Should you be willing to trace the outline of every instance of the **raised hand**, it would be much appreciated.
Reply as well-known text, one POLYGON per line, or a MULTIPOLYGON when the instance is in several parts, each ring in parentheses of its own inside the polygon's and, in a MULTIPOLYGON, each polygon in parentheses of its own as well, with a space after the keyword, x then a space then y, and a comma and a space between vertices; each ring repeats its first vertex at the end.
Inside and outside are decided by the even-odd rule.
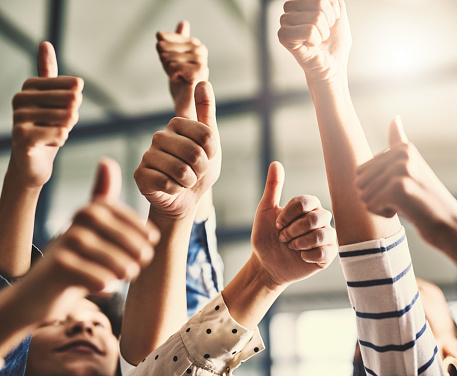
POLYGON ((158 242, 159 236, 158 232, 154 225, 149 222, 145 225, 143 219, 131 209, 117 202, 120 190, 121 178, 120 169, 117 163, 109 159, 103 159, 99 164, 96 182, 93 192, 92 202, 77 212, 69 229, 55 240, 48 248, 44 262, 48 263, 55 270, 53 274, 54 284, 58 285, 58 281, 63 284, 81 286, 92 292, 100 291, 113 279, 128 279, 135 278, 139 273, 141 268, 149 264, 153 256, 153 246, 158 242))
MULTIPOLYGON (((400 118, 396 116, 390 124, 389 133, 389 149, 359 167, 357 171, 357 185, 361 197, 371 212, 386 217, 390 217, 399 212, 414 224, 425 239, 433 245, 446 251, 455 248, 453 245, 450 249, 444 240, 451 235, 452 240, 457 236, 452 233, 457 233, 456 225, 457 211, 457 202, 428 165, 413 144, 409 142, 403 129, 400 118)), ((453 258, 457 259, 454 254, 453 258)))
POLYGON ((9 169, 9 173, 19 179, 21 184, 27 187, 40 187, 48 181, 52 173, 53 164, 57 151, 66 141, 69 133, 78 120, 79 116, 78 110, 82 101, 83 80, 77 77, 63 76, 57 76, 58 70, 55 52, 53 46, 48 42, 44 42, 39 45, 38 60, 38 69, 39 77, 30 78, 24 84, 22 90, 13 99, 14 119, 12 141, 12 151, 9 169))
POLYGON ((322 208, 318 199, 313 196, 302 196, 292 199, 283 209, 279 205, 280 198, 284 181, 284 171, 281 163, 275 162, 270 165, 264 193, 257 210, 254 222, 251 240, 254 251, 254 256, 259 266, 267 272, 272 284, 279 286, 286 286, 291 283, 308 277, 327 267, 337 254, 335 230, 330 226, 331 214, 322 208))
POLYGON ((154 135, 150 149, 144 154, 143 158, 134 175, 139 190, 151 204, 151 210, 156 215, 160 215, 172 218, 181 218, 185 216, 196 206, 200 199, 219 177, 221 164, 221 149, 215 114, 215 100, 211 85, 207 82, 200 82, 195 89, 195 102, 198 121, 181 118, 172 119, 164 131, 159 131, 154 135))
POLYGON ((332 80, 341 73, 346 71, 348 56, 352 42, 345 4, 345 0, 289 0, 284 3, 284 13, 280 20, 281 26, 278 32, 279 41, 290 51, 305 72, 308 81, 319 82, 332 80))
POLYGON ((175 33, 161 31, 157 33, 157 50, 164 69, 169 77, 170 90, 174 101, 176 116, 189 118, 196 120, 194 101, 194 89, 197 83, 201 81, 207 81, 209 76, 208 61, 208 52, 206 46, 202 44, 200 40, 190 36, 190 25, 188 21, 182 21, 178 24, 175 33))
POLYGON ((74 306, 81 303, 81 299, 89 292, 97 292, 105 288, 112 280, 136 278, 142 266, 149 264, 153 256, 153 248, 158 242, 160 234, 155 226, 149 222, 145 225, 143 219, 129 208, 121 205, 117 202, 121 181, 120 168, 113 160, 105 159, 100 162, 92 201, 75 215, 72 225, 48 246, 45 257, 33 266, 27 276, 14 286, 14 298, 22 309, 17 309, 15 320, 23 326, 30 325, 34 328, 40 322, 60 316, 62 309, 66 312, 71 311, 74 306))

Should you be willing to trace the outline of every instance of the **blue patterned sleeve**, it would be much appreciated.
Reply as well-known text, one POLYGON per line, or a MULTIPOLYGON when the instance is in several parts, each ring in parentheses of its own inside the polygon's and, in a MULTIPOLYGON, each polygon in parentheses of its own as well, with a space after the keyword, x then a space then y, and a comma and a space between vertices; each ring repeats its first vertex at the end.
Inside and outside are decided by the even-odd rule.
POLYGON ((202 309, 206 304, 220 292, 223 286, 223 265, 222 260, 217 250, 217 244, 215 232, 216 226, 214 209, 207 221, 198 222, 194 222, 190 238, 187 262, 186 279, 187 305, 187 310, 189 319, 195 313, 202 309))
MULTIPOLYGON (((28 354, 28 351, 31 339, 31 336, 29 336, 15 348, 5 357, 4 361, 4 365, 0 372, 0 376, 19 376, 24 375, 25 371, 28 354)), ((0 290, 9 287, 15 280, 9 280, 4 277, 0 275, 0 290)), ((32 251, 32 261, 42 256, 41 252, 34 245, 32 251)))

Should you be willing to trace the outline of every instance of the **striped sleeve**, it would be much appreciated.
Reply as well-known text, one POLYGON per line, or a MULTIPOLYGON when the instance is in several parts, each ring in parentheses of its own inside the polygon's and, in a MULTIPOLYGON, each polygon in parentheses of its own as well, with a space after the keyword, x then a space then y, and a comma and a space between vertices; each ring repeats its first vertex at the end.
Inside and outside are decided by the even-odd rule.
POLYGON ((339 252, 340 260, 346 280, 350 300, 356 315, 359 342, 366 373, 372 375, 445 375, 434 338, 427 322, 422 304, 420 299, 404 229, 399 233, 387 239, 379 239, 340 247, 339 252))

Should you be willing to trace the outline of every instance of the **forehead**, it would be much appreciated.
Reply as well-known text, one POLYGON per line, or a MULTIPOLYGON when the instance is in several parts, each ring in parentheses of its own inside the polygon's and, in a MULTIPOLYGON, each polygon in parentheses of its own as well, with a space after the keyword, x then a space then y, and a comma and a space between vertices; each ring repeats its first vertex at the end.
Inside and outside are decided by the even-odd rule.
POLYGON ((109 323, 107 316, 101 312, 100 308, 94 303, 85 298, 83 298, 76 303, 77 304, 67 306, 63 306, 53 315, 52 319, 65 319, 71 317, 77 320, 91 320, 95 319, 104 321, 105 323, 109 323))

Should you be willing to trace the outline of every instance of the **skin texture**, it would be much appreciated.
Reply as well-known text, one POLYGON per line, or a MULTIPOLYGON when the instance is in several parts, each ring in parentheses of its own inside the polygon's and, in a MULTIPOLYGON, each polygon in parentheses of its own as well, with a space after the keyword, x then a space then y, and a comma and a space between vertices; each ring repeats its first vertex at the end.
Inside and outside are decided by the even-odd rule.
MULTIPOLYGON (((209 77, 208 58, 208 51, 205 45, 199 40, 190 34, 190 23, 187 21, 180 21, 177 26, 175 32, 158 31, 157 36, 157 41, 156 48, 165 72, 169 79, 169 88, 173 101, 176 116, 198 121, 197 117, 194 96, 195 86, 202 81, 207 81, 209 77)), ((206 220, 209 216, 213 209, 212 190, 210 188, 200 200, 196 214, 196 220, 206 220)))
POLYGON ((290 51, 304 71, 307 81, 309 90, 315 106, 325 161, 328 182, 339 245, 351 244, 373 239, 388 237, 400 231, 401 225, 396 217, 386 219, 373 214, 366 209, 365 203, 361 200, 355 183, 356 171, 358 166, 373 157, 352 103, 348 87, 347 74, 348 57, 352 42, 345 2, 333 0, 314 1, 310 0, 291 0, 284 3, 284 13, 281 19, 281 27, 278 33, 280 42, 290 51))
POLYGON ((5 324, 0 329, 0 353, 4 356, 31 331, 37 330, 38 337, 31 348, 29 362, 31 368, 36 375, 39 369, 59 369, 64 365, 74 369, 74 373, 60 372, 67 375, 89 374, 89 364, 108 375, 118 356, 117 346, 112 345, 113 334, 105 316, 92 304, 83 298, 90 292, 99 292, 108 286, 113 280, 136 278, 141 268, 149 264, 153 256, 153 247, 159 242, 159 231, 150 221, 145 225, 142 218, 131 209, 118 203, 116 195, 120 192, 121 172, 117 163, 109 159, 102 159, 99 164, 99 168, 91 202, 75 214, 72 224, 67 231, 58 237, 47 247, 46 257, 38 261, 25 278, 0 294, 0 318, 5 324), (63 344, 71 336, 63 330, 55 331, 60 325, 48 325, 57 320, 67 322, 85 321, 80 317, 87 317, 87 325, 97 327, 95 339, 96 346, 100 346, 106 354, 102 357, 92 354, 95 358, 86 363, 86 353, 78 351, 72 352, 69 358, 66 353, 58 357, 43 357, 41 351, 47 351, 48 356, 57 344, 63 344), (100 325, 94 324, 95 318, 102 323, 106 331, 98 332, 100 325), (81 363, 75 360, 79 353, 82 358, 81 363), (34 349, 38 351, 38 355, 33 353, 34 349))
POLYGON ((225 301, 231 315, 236 321, 247 328, 254 329, 280 294, 288 286, 297 281, 305 279, 326 268, 332 262, 337 252, 335 230, 330 226, 331 214, 322 208, 318 199, 313 196, 300 196, 293 199, 282 209, 279 204, 284 181, 284 170, 280 162, 273 162, 270 166, 263 196, 257 209, 252 232, 251 241, 253 252, 250 259, 237 275, 222 292, 225 301), (287 234, 287 238, 281 241, 281 235, 287 234))
POLYGON ((156 47, 165 72, 169 78, 169 87, 174 103, 176 116, 197 120, 196 116, 194 98, 194 90, 198 82, 203 81, 207 81, 209 77, 208 60, 208 52, 206 46, 198 39, 190 35, 190 25, 188 21, 181 21, 177 26, 175 32, 158 31, 157 36, 157 42, 156 47))
POLYGON ((78 120, 84 84, 82 78, 67 76, 58 76, 58 69, 54 49, 50 43, 44 42, 39 45, 38 58, 38 76, 26 80, 21 91, 13 97, 13 122, 11 155, 3 186, 0 202, 0 258, 0 271, 3 276, 12 278, 22 276, 29 270, 35 212, 39 195, 43 186, 49 179, 52 173, 54 159, 58 151, 64 144, 71 130, 78 120))
POLYGON ((109 321, 105 315, 101 313, 96 305, 85 299, 81 299, 71 312, 65 310, 57 313, 34 330, 30 348, 30 354, 28 359, 26 375, 46 375, 50 376, 65 375, 115 375, 119 350, 117 338, 113 335, 109 321))
POLYGON ((154 135, 150 149, 146 152, 134 175, 138 188, 150 204, 149 219, 157 225, 161 233, 161 241, 156 250, 156 256, 154 262, 142 272, 138 279, 130 285, 124 316, 121 349, 122 354, 129 363, 136 365, 165 341, 187 321, 186 310, 186 262, 191 230, 198 206, 219 176, 221 163, 221 149, 215 114, 215 100, 211 85, 207 82, 200 82, 195 89, 195 102, 197 121, 185 118, 173 118, 164 130, 154 135))
POLYGON ((370 211, 381 216, 390 217, 397 212, 401 214, 414 224, 423 238, 431 245, 443 251, 457 263, 457 250, 455 246, 457 238, 457 201, 438 178, 413 144, 409 142, 403 129, 400 118, 398 116, 392 120, 389 129, 389 149, 359 167, 357 171, 357 186, 361 197, 370 211))

